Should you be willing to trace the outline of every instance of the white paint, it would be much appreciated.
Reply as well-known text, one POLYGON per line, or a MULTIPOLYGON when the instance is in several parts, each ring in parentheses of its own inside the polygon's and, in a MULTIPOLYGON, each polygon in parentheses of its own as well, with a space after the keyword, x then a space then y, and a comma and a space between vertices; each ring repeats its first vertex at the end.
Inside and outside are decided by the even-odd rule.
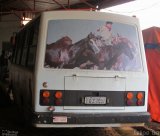
POLYGON ((77 77, 71 76, 73 77, 65 77, 65 90, 90 90, 97 91, 95 90, 102 91, 107 91, 105 90, 112 91, 124 91, 125 89, 125 78, 117 78, 117 79, 114 77, 107 78, 101 77, 96 78, 92 77, 77 77))
MULTIPOLYGON (((143 44, 141 31, 139 25, 137 18, 129 17, 120 15, 103 13, 99 12, 73 11, 56 11, 52 12, 46 12, 42 14, 39 32, 39 37, 37 49, 36 63, 36 67, 34 73, 27 73, 27 70, 23 69, 25 71, 18 71, 23 73, 23 79, 26 80, 33 76, 31 79, 31 83, 34 89, 33 99, 34 111, 37 112, 48 112, 48 106, 40 106, 39 102, 40 98, 40 89, 57 90, 81 90, 85 91, 88 90, 92 91, 96 90, 117 91, 145 91, 145 106, 119 107, 110 107, 104 106, 100 107, 96 106, 88 106, 87 108, 84 106, 78 107, 71 107, 55 106, 55 110, 54 113, 81 113, 85 114, 108 113, 120 113, 147 112, 148 80, 147 69, 143 44), (67 19, 76 19, 99 20, 105 20, 107 19, 112 21, 135 26, 139 37, 140 51, 142 62, 143 70, 139 72, 114 71, 98 70, 93 70, 71 69, 52 69, 44 68, 44 63, 46 44, 48 20, 67 19), (47 88, 43 88, 43 82, 47 82, 47 88)), ((35 124, 35 126, 40 127, 71 127, 74 125, 65 125, 63 126, 59 125, 39 124, 35 124)), ((110 125, 108 124, 103 125, 97 124, 88 124, 84 125, 77 125, 77 127, 84 127, 95 126, 100 127, 110 125)), ((18 89, 23 92, 24 89, 18 89)), ((24 87, 25 88, 27 87, 27 83, 24 87)), ((24 80, 18 79, 20 81, 24 80)), ((114 126, 114 124, 111 125, 114 126)))
MULTIPOLYGON (((109 13, 93 12, 78 11, 74 12, 68 11, 63 12, 62 10, 58 12, 46 12, 42 14, 41 25, 39 40, 39 45, 36 64, 36 82, 35 91, 36 89, 35 96, 35 112, 47 112, 47 106, 39 106, 39 90, 43 89, 42 83, 47 81, 48 85, 47 89, 58 90, 66 90, 64 89, 79 90, 107 90, 111 89, 113 91, 119 90, 130 91, 146 91, 145 96, 145 106, 136 107, 132 106, 133 107, 125 107, 125 112, 147 112, 148 82, 147 69, 145 56, 144 49, 141 32, 138 19, 137 18, 119 15, 109 13), (106 18, 111 21, 116 22, 132 25, 136 27, 138 32, 140 48, 140 52, 142 61, 143 71, 139 72, 127 72, 99 70, 85 70, 71 69, 73 70, 65 69, 52 69, 44 68, 44 61, 46 45, 47 32, 48 20, 65 19, 76 19, 99 20, 106 20, 106 18), (115 81, 114 77, 118 75, 119 76, 118 81, 115 81), (106 85, 108 82, 108 86, 106 85)), ((102 113, 109 113, 116 112, 116 113, 124 111, 124 107, 93 107, 95 106, 84 108, 86 107, 64 107, 55 107, 55 112, 61 112, 65 113, 69 112, 76 113, 88 113, 92 112, 97 113, 101 112, 102 113)))

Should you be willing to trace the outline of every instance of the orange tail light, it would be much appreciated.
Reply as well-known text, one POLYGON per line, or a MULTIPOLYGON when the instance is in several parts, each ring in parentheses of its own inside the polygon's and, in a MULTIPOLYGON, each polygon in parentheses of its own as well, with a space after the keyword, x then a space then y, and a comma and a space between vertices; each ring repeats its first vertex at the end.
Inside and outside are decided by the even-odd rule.
POLYGON ((44 91, 42 94, 43 97, 46 98, 50 97, 50 92, 48 91, 44 91))
POLYGON ((63 95, 61 91, 56 91, 55 96, 55 98, 60 99, 61 99, 63 95))
POLYGON ((137 99, 140 100, 142 100, 144 98, 144 94, 141 92, 140 91, 137 95, 137 99))
POLYGON ((127 95, 127 99, 129 99, 129 100, 133 98, 134 94, 132 92, 128 92, 127 95))

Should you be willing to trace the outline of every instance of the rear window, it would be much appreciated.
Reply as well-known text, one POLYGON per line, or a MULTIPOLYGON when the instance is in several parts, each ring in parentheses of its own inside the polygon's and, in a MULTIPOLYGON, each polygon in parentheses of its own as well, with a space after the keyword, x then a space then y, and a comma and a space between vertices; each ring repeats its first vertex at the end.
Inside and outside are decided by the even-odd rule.
POLYGON ((124 71, 142 71, 142 64, 141 60, 139 40, 137 30, 135 26, 131 25, 114 22, 107 20, 103 21, 93 20, 80 20, 66 19, 64 20, 50 20, 48 23, 48 30, 47 34, 46 47, 44 67, 48 68, 59 69, 78 69, 99 70, 103 70, 124 71))

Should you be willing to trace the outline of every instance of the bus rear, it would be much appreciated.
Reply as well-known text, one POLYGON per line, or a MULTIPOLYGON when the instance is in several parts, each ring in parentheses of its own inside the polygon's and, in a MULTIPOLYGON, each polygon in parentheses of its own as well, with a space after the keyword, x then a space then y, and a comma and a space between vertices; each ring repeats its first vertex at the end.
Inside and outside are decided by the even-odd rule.
POLYGON ((128 123, 134 124, 137 123, 144 123, 148 121, 149 115, 147 111, 148 82, 147 69, 141 33, 137 18, 98 12, 76 11, 55 11, 53 12, 46 12, 42 14, 41 19, 36 61, 34 105, 34 110, 35 116, 33 124, 37 127, 92 127, 119 126, 128 123))

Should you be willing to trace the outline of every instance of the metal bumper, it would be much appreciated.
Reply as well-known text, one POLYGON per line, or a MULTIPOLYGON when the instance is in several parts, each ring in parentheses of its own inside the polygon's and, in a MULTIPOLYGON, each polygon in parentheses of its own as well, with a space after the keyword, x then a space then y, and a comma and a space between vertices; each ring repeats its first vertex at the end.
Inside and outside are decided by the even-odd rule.
POLYGON ((41 126, 42 124, 55 125, 53 126, 58 125, 70 125, 75 124, 79 125, 94 124, 113 124, 130 123, 147 123, 149 120, 150 116, 148 112, 137 112, 133 113, 133 112, 131 113, 101 113, 103 114, 97 113, 99 114, 91 113, 84 114, 76 113, 35 113, 35 117, 33 121, 34 126, 41 126), (67 122, 61 122, 57 123, 53 122, 53 118, 56 117, 67 117, 67 122))

